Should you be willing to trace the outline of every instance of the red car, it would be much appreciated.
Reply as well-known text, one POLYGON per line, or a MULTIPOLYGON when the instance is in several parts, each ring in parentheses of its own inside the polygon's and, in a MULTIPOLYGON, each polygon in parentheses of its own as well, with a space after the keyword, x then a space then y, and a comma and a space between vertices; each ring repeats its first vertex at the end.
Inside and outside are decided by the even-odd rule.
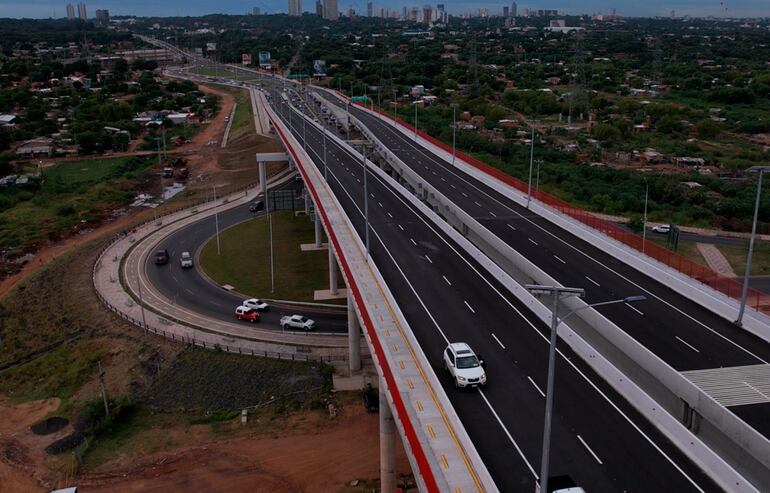
POLYGON ((244 306, 238 306, 235 311, 235 317, 240 320, 247 320, 252 323, 256 322, 260 320, 260 314, 255 310, 251 308, 244 306))

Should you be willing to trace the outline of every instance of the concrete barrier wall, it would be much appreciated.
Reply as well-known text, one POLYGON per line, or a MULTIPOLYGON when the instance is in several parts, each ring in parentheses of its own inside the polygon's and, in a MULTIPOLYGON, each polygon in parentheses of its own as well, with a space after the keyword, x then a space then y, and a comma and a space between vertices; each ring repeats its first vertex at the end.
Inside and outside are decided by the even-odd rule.
MULTIPOLYGON (((575 315, 570 325, 579 332, 583 343, 590 341, 594 359, 597 349, 614 369, 645 388, 645 397, 656 403, 651 410, 638 405, 646 400, 635 393, 623 395, 657 426, 655 419, 660 419, 660 408, 664 406, 670 418, 676 420, 682 413, 681 399, 699 412, 706 421, 699 432, 709 440, 709 444, 731 459, 732 467, 715 460, 719 457, 705 443, 698 457, 690 456, 696 463, 700 464, 712 474, 727 474, 714 480, 734 488, 736 484, 750 485, 737 470, 746 475, 759 484, 770 486, 767 463, 770 459, 770 442, 764 437, 714 400, 614 324, 593 309, 585 309, 575 315)), ((405 194, 412 200, 424 201, 432 206, 430 212, 438 221, 437 210, 445 219, 435 224, 446 227, 444 220, 467 235, 466 241, 471 242, 493 260, 496 267, 507 274, 516 287, 506 285, 521 299, 522 283, 560 284, 485 228, 421 178, 395 156, 359 121, 352 116, 351 121, 375 144, 377 149, 397 172, 418 191, 419 200, 410 194, 405 194)), ((691 450, 690 443, 695 437, 688 431, 669 437, 684 450, 691 450)), ((586 305, 582 300, 572 299, 563 305, 571 310, 586 305)), ((596 371, 611 383, 604 367, 596 371)), ((541 304, 548 314, 544 321, 550 321, 550 310, 541 304)), ((671 430, 660 430, 668 434, 671 430)))

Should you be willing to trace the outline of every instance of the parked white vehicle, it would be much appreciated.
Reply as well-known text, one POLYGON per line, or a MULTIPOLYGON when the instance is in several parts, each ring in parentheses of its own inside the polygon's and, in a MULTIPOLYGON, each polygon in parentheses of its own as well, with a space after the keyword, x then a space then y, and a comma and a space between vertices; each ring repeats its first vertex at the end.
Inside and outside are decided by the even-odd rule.
POLYGON ((280 324, 284 330, 290 329, 288 328, 301 329, 307 331, 311 331, 315 329, 315 322, 312 320, 300 315, 293 315, 289 316, 285 316, 280 319, 280 324))
POLYGON ((182 268, 189 268, 193 267, 193 259, 190 253, 191 252, 184 251, 186 252, 182 252, 180 259, 180 264, 182 268))
POLYGON ((269 305, 265 302, 259 299, 253 298, 245 300, 242 304, 243 305, 259 311, 269 311, 269 305))
POLYGON ((653 226, 652 231, 656 233, 662 233, 667 234, 669 233, 671 229, 671 225, 669 224, 663 224, 661 225, 653 226))
POLYGON ((461 342, 449 344, 444 352, 444 367, 454 380, 456 387, 461 388, 468 386, 486 385, 487 381, 486 373, 483 367, 483 361, 473 351, 467 343, 461 342))

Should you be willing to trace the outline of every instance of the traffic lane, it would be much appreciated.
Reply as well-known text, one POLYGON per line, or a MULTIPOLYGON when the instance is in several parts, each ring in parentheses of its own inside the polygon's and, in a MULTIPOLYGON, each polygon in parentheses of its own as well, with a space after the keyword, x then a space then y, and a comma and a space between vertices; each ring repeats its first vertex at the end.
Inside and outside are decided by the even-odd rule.
MULTIPOLYGON (((234 294, 211 282, 198 272, 197 253, 202 246, 216 234, 215 217, 205 218, 175 232, 161 242, 157 249, 167 248, 172 256, 167 266, 156 266, 152 256, 148 257, 146 269, 150 282, 166 297, 177 305, 187 310, 221 320, 227 321, 234 320, 234 309, 241 304, 243 298, 234 294), (188 251, 195 255, 196 265, 194 269, 182 269, 178 259, 182 251, 188 251)), ((273 307, 269 311, 261 313, 261 321, 269 328, 280 330, 279 321, 281 316, 297 313, 307 316, 317 322, 317 331, 343 333, 347 331, 346 316, 329 312, 304 309, 293 310, 282 307, 273 307)), ((255 217, 253 213, 248 211, 248 205, 244 205, 219 213, 220 230, 255 217)))
MULTIPOLYGON (((468 335, 468 328, 486 327, 491 325, 485 314, 494 312, 494 307, 490 309, 484 305, 495 297, 474 286, 468 286, 468 291, 461 294, 462 302, 458 299, 450 299, 442 295, 435 285, 437 275, 429 276, 432 266, 442 264, 442 255, 436 251, 436 241, 417 237, 417 232, 406 240, 409 231, 404 231, 396 225, 387 220, 382 221, 373 218, 372 223, 376 232, 393 230, 387 241, 389 250, 408 253, 398 257, 401 270, 410 274, 411 282, 417 285, 424 281, 426 285, 417 292, 429 292, 432 296, 423 303, 436 304, 435 310, 420 310, 409 295, 406 300, 398 299, 402 293, 411 291, 408 286, 404 289, 391 289, 399 302, 408 318, 431 312, 433 316, 442 318, 438 325, 444 330, 459 331, 459 338, 466 340, 481 353, 495 354, 491 345, 493 340, 481 330, 468 335), (472 307, 474 306, 482 311, 473 314, 472 307), (427 261, 426 254, 431 254, 436 257, 427 261), (481 321, 473 319, 476 314, 480 315, 481 321), (474 340, 479 336, 484 340, 474 340), (412 303, 403 303, 411 299, 412 303), (466 306, 465 301, 471 301, 466 306)), ((586 465, 578 452, 577 444, 583 444, 575 436, 572 440, 559 438, 568 436, 556 422, 560 420, 557 416, 554 427, 554 446, 555 464, 564 463, 555 467, 567 470, 591 468, 593 457, 585 458, 586 465), (575 464, 580 462, 580 468, 575 464)), ((541 367, 534 373, 542 375, 547 361, 547 344, 544 340, 535 348, 524 348, 519 358, 534 358, 528 365, 541 367)), ((433 343, 426 344, 418 333, 422 346, 429 354, 432 365, 439 375, 442 369, 441 357, 446 341, 432 334, 433 343)), ((523 433, 529 433, 532 437, 524 439, 532 449, 528 455, 539 456, 539 432, 533 432, 530 422, 514 419, 512 421, 523 426, 523 433)), ((600 472, 593 478, 587 478, 583 484, 591 484, 597 487, 610 486, 605 475, 600 472)), ((515 479, 515 484, 525 483, 528 479, 532 484, 535 478, 525 470, 515 479)), ((574 382, 570 382, 566 384, 570 388, 577 388, 582 400, 586 400, 586 394, 591 390, 582 388, 574 382)), ((377 265, 383 270, 383 264, 379 259, 379 249, 382 244, 378 243, 373 253, 377 265)), ((448 268, 449 275, 461 280, 466 280, 469 276, 464 273, 455 273, 448 268)), ((540 415, 542 424, 542 406, 533 406, 532 415, 540 415)), ((394 204, 382 199, 383 205, 388 211, 394 209, 394 204)), ((424 323, 414 325, 410 320, 410 325, 418 332, 427 325, 424 323)), ((386 278, 390 284, 393 277, 398 277, 398 273, 394 272, 386 278)), ((357 187, 350 182, 345 188, 349 191, 357 187)), ((507 385, 503 392, 507 396, 511 394, 507 385)), ((601 426, 603 433, 608 425, 606 420, 601 426)), ((448 391, 453 391, 452 384, 444 384, 449 386, 448 391)), ((392 267, 396 262, 384 262, 392 267)), ((374 201, 379 199, 377 190, 374 201)), ((494 357, 486 356, 489 361, 494 357)), ((590 403, 585 408, 591 408, 590 403)))
MULTIPOLYGON (((770 357, 770 346, 752 335, 739 330, 699 305, 687 299, 596 248, 537 216, 483 184, 469 186, 469 177, 461 176, 446 163, 421 148, 415 155, 431 156, 451 179, 446 181, 432 179, 435 169, 426 174, 421 168, 430 168, 426 162, 412 167, 450 197, 458 194, 467 199, 463 204, 464 209, 481 217, 518 219, 516 229, 528 237, 526 241, 511 237, 513 230, 496 231, 498 235, 518 250, 545 246, 559 253, 559 258, 570 263, 573 270, 550 266, 543 269, 557 279, 566 272, 573 272, 575 267, 586 273, 587 257, 601 268, 591 271, 591 281, 580 278, 578 286, 589 286, 599 278, 599 283, 610 287, 617 294, 627 293, 641 289, 651 295, 650 301, 661 303, 648 316, 656 318, 655 324, 667 328, 663 333, 668 333, 672 327, 682 331, 680 338, 686 341, 708 339, 707 345, 717 366, 740 365, 768 361, 770 357), (607 267, 609 263, 614 264, 611 271, 607 267), (548 237, 550 232, 556 237, 548 237), (754 351, 757 346, 762 349, 754 351)), ((692 358, 694 350, 675 339, 665 338, 649 348, 654 352, 672 354, 690 362, 682 368, 688 369, 708 367, 692 358)), ((380 129, 386 129, 388 135, 398 132, 375 118, 356 110, 380 129)), ((416 145, 400 134, 398 142, 391 136, 390 145, 400 144, 413 150, 416 145)), ((624 319, 615 319, 616 323, 625 329, 624 319)), ((667 362, 674 362, 676 358, 667 357, 667 362)))
MULTIPOLYGON (((697 337, 693 335, 691 320, 678 311, 667 309, 654 298, 631 304, 624 303, 600 307, 596 309, 628 334, 675 369, 682 371, 686 370, 752 364, 761 362, 743 350, 730 344, 727 348, 723 338, 710 331, 700 333, 697 337)), ((643 294, 641 289, 628 283, 618 282, 613 278, 590 273, 571 256, 551 250, 549 243, 544 244, 528 235, 520 220, 508 218, 480 219, 481 224, 563 285, 582 287, 586 290, 585 302, 589 304, 620 299, 632 295, 643 294)))

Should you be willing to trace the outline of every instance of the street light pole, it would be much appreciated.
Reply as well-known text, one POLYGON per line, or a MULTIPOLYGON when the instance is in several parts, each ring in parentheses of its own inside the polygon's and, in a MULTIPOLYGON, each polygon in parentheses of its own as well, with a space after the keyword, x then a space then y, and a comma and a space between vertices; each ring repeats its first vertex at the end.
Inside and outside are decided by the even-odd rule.
POLYGON ((452 147, 452 165, 455 166, 456 152, 456 113, 457 105, 453 104, 453 124, 452 147))
POLYGON ((539 187, 539 181, 540 167, 543 162, 543 159, 539 159, 535 161, 537 165, 536 182, 536 184, 535 188, 538 192, 540 190, 539 187))
POLYGON ((531 200, 532 182, 532 177, 534 157, 535 128, 534 123, 532 124, 531 141, 530 164, 529 169, 528 182, 528 186, 527 201, 526 208, 529 209, 531 200))
POLYGON ((219 257, 220 253, 220 240, 218 220, 218 212, 216 202, 216 186, 214 183, 213 188, 213 197, 214 201, 215 219, 216 235, 217 243, 217 254, 219 257))
POLYGON ((647 219, 648 201, 649 183, 645 178, 645 199, 644 204, 643 227, 643 234, 642 253, 645 253, 646 247, 646 231, 647 219))
POLYGON ((364 179, 364 197, 365 233, 366 260, 368 263, 370 250, 370 230, 369 215, 368 200, 369 196, 368 191, 368 168, 366 162, 366 145, 365 142, 362 146, 362 160, 364 179))
POLYGON ((758 180, 754 214, 748 254, 744 276, 740 306, 738 316, 735 324, 742 327, 742 320, 745 312, 750 276, 751 266, 753 258, 753 251, 756 232, 761 194, 762 182, 765 171, 770 171, 770 166, 752 166, 749 171, 758 173, 758 180))
POLYGON ((413 103, 415 107, 415 111, 414 130, 414 139, 416 142, 417 138, 417 102, 413 103))
POLYGON ((540 492, 547 492, 550 455, 550 440, 553 408, 556 347, 558 338, 557 329, 559 324, 578 311, 588 308, 618 303, 628 303, 645 300, 646 296, 631 296, 621 299, 585 305, 571 311, 560 320, 558 314, 559 300, 563 297, 578 296, 585 297, 585 290, 581 288, 574 288, 558 286, 528 285, 524 286, 534 295, 551 295, 553 299, 552 306, 551 329, 549 347, 549 355, 544 426, 543 433, 543 443, 540 473, 540 492))

